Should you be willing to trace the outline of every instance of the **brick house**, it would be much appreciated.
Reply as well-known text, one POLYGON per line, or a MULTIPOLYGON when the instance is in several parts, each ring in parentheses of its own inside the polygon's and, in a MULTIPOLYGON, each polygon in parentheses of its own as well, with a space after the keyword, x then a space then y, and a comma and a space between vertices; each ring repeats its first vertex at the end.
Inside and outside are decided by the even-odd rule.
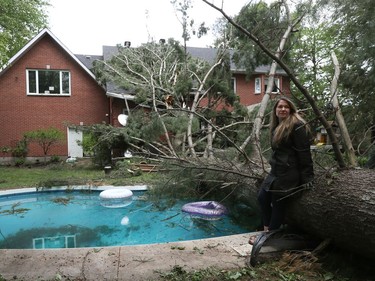
MULTIPOLYGON (((52 147, 48 155, 56 155, 62 157, 83 157, 82 148, 77 144, 77 140, 82 140, 82 133, 74 131, 70 125, 110 124, 116 126, 121 126, 117 117, 135 106, 134 97, 129 93, 109 84, 104 88, 98 83, 95 76, 90 70, 95 60, 107 60, 112 56, 117 48, 112 46, 103 46, 103 56, 76 55, 70 52, 48 29, 44 29, 19 51, 0 72, 0 149, 7 147, 14 148, 22 138, 25 132, 52 127, 60 129, 64 134, 64 141, 58 145, 52 147)), ((252 78, 247 81, 244 70, 238 69, 232 65, 234 91, 239 95, 241 103, 246 106, 250 106, 260 102, 264 93, 269 67, 257 67, 252 78)), ((284 72, 278 72, 275 77, 275 92, 289 93, 289 80, 284 72)), ((189 52, 194 56, 209 60, 213 60, 216 50, 208 48, 189 48, 189 52)), ((42 157, 43 153, 41 148, 35 145, 29 145, 28 157, 42 157)), ((0 150, 0 162, 5 162, 11 160, 11 153, 0 150)))
MULTIPOLYGON (((270 65, 264 65, 256 67, 253 74, 250 79, 246 79, 246 73, 245 69, 240 69, 232 62, 231 64, 232 80, 235 93, 239 96, 241 104, 249 108, 260 103, 266 90, 266 86, 268 82, 268 74, 270 70, 270 65)), ((274 88, 272 93, 276 95, 281 93, 285 95, 290 95, 290 82, 285 72, 285 71, 278 69, 275 74, 274 79, 274 88)), ((197 57, 210 62, 214 62, 217 50, 213 48, 194 48, 188 47, 188 51, 192 56, 197 57)))
MULTIPOLYGON (((76 142, 81 136, 69 128, 66 124, 81 125, 87 125, 99 123, 108 123, 109 103, 105 89, 98 84, 90 70, 55 37, 51 32, 45 29, 36 36, 15 55, 10 60, 6 67, 0 72, 0 94, 1 98, 0 109, 0 147, 9 147, 14 148, 22 138, 24 133, 28 131, 53 127, 60 129, 64 133, 65 141, 59 145, 52 147, 48 155, 69 156, 81 156, 82 152, 76 142)), ((32 144, 29 148, 28 156, 35 157, 43 156, 42 148, 32 144)), ((11 153, 2 153, 2 158, 10 157, 11 153)))

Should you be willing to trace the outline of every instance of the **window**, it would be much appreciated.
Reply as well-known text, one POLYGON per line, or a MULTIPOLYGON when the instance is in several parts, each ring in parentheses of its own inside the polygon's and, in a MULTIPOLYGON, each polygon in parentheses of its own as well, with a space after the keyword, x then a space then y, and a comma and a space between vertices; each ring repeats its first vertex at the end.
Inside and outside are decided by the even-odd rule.
POLYGON ((27 94, 30 95, 70 95, 70 71, 48 70, 27 70, 27 94))
POLYGON ((232 77, 231 80, 232 88, 234 93, 236 93, 236 78, 232 77))
MULTIPOLYGON (((280 93, 280 79, 278 78, 274 78, 274 84, 273 86, 272 93, 280 93)), ((266 92, 268 82, 268 78, 265 79, 264 91, 266 92)))
POLYGON ((261 78, 257 77, 259 78, 255 78, 255 94, 260 94, 261 92, 261 78))

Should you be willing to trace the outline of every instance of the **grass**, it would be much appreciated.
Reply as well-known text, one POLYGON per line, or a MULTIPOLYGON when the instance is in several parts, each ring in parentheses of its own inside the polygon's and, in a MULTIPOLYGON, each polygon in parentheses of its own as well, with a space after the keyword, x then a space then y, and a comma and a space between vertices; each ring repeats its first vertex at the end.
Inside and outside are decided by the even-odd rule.
POLYGON ((62 163, 44 165, 20 167, 8 166, 0 166, 0 190, 19 188, 31 187, 67 185, 125 185, 148 184, 152 183, 158 176, 156 173, 141 173, 137 176, 130 177, 129 175, 113 174, 106 175, 103 169, 96 167, 89 163, 81 163, 79 162, 74 164, 62 163))
MULTIPOLYGON (((320 257, 315 261, 307 263, 301 259, 299 264, 294 262, 299 260, 294 258, 292 264, 287 256, 279 260, 267 262, 256 267, 247 267, 230 269, 226 270, 211 268, 206 268, 202 264, 202 269, 191 272, 186 272, 181 266, 177 265, 169 272, 160 274, 160 280, 181 281, 189 280, 202 281, 236 280, 241 281, 259 281, 263 280, 274 281, 368 281, 372 280, 375 274, 370 262, 353 256, 347 253, 341 253, 335 250, 328 250, 320 257)), ((18 167, 0 166, 0 190, 28 187, 34 187, 50 185, 82 185, 86 184, 95 185, 122 185, 151 184, 163 175, 156 173, 138 173, 138 176, 131 176, 127 173, 116 172, 106 175, 103 170, 93 166, 90 162, 84 161, 73 164, 61 163, 46 165, 18 167)), ((0 273, 0 280, 4 280, 1 275, 0 273)))

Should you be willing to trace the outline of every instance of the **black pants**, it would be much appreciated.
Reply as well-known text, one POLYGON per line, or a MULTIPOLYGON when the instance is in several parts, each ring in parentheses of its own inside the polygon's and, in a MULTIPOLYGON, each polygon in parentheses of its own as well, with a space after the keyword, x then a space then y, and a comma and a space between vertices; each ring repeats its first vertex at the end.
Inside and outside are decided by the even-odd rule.
POLYGON ((279 228, 283 223, 285 215, 286 205, 287 199, 282 199, 284 200, 277 201, 280 197, 273 194, 269 191, 267 191, 261 188, 258 194, 258 202, 259 202, 262 214, 263 225, 269 227, 269 230, 275 230, 279 228))

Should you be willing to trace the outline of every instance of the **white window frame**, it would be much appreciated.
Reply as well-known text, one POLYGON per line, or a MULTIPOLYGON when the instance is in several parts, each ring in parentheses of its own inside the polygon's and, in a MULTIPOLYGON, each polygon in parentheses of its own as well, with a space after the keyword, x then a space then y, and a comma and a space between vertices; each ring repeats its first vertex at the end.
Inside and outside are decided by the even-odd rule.
POLYGON ((261 77, 256 77, 254 81, 254 93, 257 94, 261 94, 262 84, 261 77))
POLYGON ((64 70, 59 70, 39 69, 27 69, 26 72, 26 79, 27 83, 26 88, 27 95, 34 95, 41 96, 39 95, 50 96, 70 96, 71 94, 71 75, 70 71, 64 70), (58 72, 59 74, 59 82, 60 92, 58 93, 51 93, 48 91, 41 93, 38 92, 39 86, 39 71, 45 71, 58 72), (31 72, 35 72, 36 82, 35 89, 36 87, 36 92, 30 92, 30 88, 29 73, 31 72), (63 73, 67 73, 69 78, 68 93, 63 93, 63 73))
MULTIPOLYGON (((276 78, 275 76, 274 81, 275 86, 276 84, 277 90, 278 91, 273 91, 270 93, 275 94, 279 94, 280 92, 280 78, 276 78)), ((264 83, 264 88, 266 92, 266 88, 268 83, 268 78, 265 78, 264 83)))
POLYGON ((233 76, 231 79, 233 83, 233 90, 235 94, 237 93, 236 80, 235 76, 234 78, 233 76))

